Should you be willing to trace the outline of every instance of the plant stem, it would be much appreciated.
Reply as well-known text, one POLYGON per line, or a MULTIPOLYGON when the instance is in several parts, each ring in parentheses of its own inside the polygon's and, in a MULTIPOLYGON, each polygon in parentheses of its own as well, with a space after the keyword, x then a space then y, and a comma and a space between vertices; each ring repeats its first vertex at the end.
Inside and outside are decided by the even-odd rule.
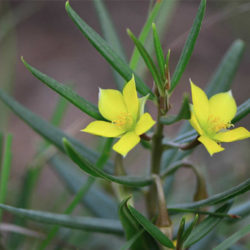
MULTIPOLYGON (((157 118, 156 129, 154 134, 152 138, 152 145, 151 166, 151 174, 153 174, 158 175, 160 171, 160 166, 163 149, 162 143, 163 135, 163 124, 160 123, 160 119, 161 115, 160 105, 158 103, 158 114, 157 118)), ((150 219, 152 219, 157 213, 157 194, 156 196, 157 190, 155 185, 151 185, 146 198, 147 200, 147 211, 150 219)))
POLYGON ((158 114, 156 126, 156 130, 154 136, 153 134, 152 143, 152 149, 151 168, 151 173, 154 174, 159 174, 160 170, 161 156, 162 156, 163 148, 162 144, 163 134, 163 124, 160 123, 160 119, 161 113, 160 109, 158 107, 158 114))

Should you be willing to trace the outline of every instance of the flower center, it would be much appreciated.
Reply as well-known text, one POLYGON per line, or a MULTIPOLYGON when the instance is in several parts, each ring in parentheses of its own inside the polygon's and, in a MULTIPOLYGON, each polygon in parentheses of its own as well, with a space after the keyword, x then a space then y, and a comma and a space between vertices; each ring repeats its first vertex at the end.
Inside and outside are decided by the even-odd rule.
POLYGON ((213 115, 209 115, 208 120, 208 132, 211 133, 215 133, 221 130, 225 130, 230 127, 233 126, 232 124, 228 123, 226 123, 220 119, 220 118, 213 115))
POLYGON ((132 127, 133 123, 133 117, 131 116, 132 115, 126 112, 124 112, 120 114, 116 120, 112 121, 113 123, 119 127, 119 128, 128 130, 132 127))

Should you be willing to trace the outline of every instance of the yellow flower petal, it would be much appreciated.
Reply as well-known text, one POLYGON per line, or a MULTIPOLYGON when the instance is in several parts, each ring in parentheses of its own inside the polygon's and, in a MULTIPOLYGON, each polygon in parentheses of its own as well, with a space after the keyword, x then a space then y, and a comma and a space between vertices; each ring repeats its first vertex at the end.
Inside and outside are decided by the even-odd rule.
POLYGON ((197 120, 193 111, 193 105, 190 105, 191 115, 191 117, 189 121, 192 126, 198 133, 199 134, 201 135, 204 134, 203 131, 200 126, 197 120))
POLYGON ((99 96, 98 107, 100 112, 105 119, 112 121, 117 120, 122 114, 127 113, 127 109, 124 101, 123 96, 120 91, 111 89, 100 89, 99 92, 99 96))
POLYGON ((227 132, 223 132, 217 133, 214 137, 214 139, 223 142, 231 142, 248 138, 250 137, 250 132, 246 129, 242 127, 240 127, 235 129, 234 129, 226 131, 227 132))
POLYGON ((211 156, 215 153, 220 152, 224 150, 224 148, 222 147, 213 140, 205 136, 200 136, 198 139, 206 148, 209 153, 211 156))
POLYGON ((227 91, 229 92, 220 93, 213 96, 209 99, 209 114, 216 118, 219 118, 220 121, 224 123, 230 123, 232 119, 233 119, 235 115, 237 110, 237 106, 233 97, 231 91, 227 91))
POLYGON ((133 132, 126 132, 128 133, 124 134, 116 144, 114 144, 113 149, 114 150, 119 153, 125 157, 128 152, 137 145, 140 141, 140 137, 133 132))
POLYGON ((120 136, 125 131, 116 125, 109 122, 101 121, 95 121, 93 122, 92 122, 84 129, 80 131, 90 133, 92 134, 107 137, 116 137, 120 136))
POLYGON ((196 117, 197 120, 202 127, 207 125, 206 124, 208 119, 208 115, 209 109, 208 99, 205 93, 202 89, 197 86, 190 80, 192 97, 193 107, 194 113, 196 117))
POLYGON ((140 135, 144 133, 150 129, 155 123, 155 121, 154 121, 149 113, 144 113, 140 118, 136 125, 135 132, 138 135, 140 135))
POLYGON ((123 97, 129 113, 134 119, 135 120, 137 119, 138 109, 138 103, 139 103, 137 94, 136 90, 136 86, 134 78, 134 76, 132 76, 132 78, 125 86, 123 90, 123 97))

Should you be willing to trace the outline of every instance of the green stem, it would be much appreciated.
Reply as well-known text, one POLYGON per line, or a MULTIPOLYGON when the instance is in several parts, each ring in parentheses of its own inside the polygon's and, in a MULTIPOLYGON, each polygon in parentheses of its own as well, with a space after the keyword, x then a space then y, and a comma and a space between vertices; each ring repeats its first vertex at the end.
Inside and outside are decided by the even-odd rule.
POLYGON ((154 136, 153 134, 152 143, 152 149, 151 168, 151 173, 154 174, 159 174, 160 170, 160 166, 163 149, 162 143, 163 135, 163 124, 160 123, 160 119, 161 113, 160 109, 158 109, 158 116, 156 126, 156 130, 154 136))
MULTIPOLYGON (((130 205, 133 205, 133 198, 131 194, 132 192, 131 188, 130 188, 126 186, 115 183, 112 183, 112 186, 114 190, 115 194, 119 201, 120 202, 129 197, 130 196, 132 197, 129 200, 130 205)), ((123 176, 127 175, 123 163, 123 156, 117 153, 116 152, 115 161, 115 174, 118 176, 123 176)))
MULTIPOLYGON (((159 100, 158 102, 158 114, 155 132, 152 138, 152 146, 151 167, 151 174, 159 175, 160 171, 160 166, 163 149, 162 143, 163 135, 163 124, 160 123, 161 112, 160 107, 159 100)), ((157 190, 156 185, 151 185, 146 198, 147 200, 147 210, 148 214, 151 219, 156 215, 158 211, 157 210, 157 190)))

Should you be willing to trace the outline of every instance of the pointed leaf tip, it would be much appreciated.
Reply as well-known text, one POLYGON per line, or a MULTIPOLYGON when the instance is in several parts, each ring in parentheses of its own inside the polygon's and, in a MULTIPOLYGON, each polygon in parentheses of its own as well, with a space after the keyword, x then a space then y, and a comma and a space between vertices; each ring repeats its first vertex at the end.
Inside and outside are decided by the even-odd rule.
POLYGON ((67 0, 65 3, 65 7, 66 9, 70 6, 69 1, 70 0, 67 0))

